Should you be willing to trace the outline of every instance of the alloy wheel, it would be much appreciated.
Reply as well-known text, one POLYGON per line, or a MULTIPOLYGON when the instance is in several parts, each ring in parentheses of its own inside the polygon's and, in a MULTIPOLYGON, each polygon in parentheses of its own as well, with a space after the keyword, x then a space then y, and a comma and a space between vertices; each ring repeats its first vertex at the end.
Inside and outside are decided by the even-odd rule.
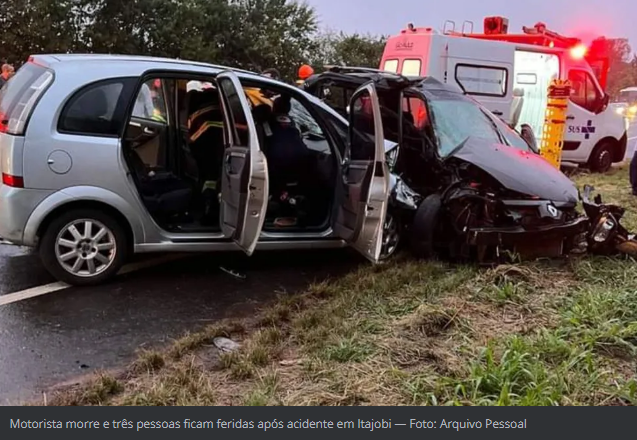
POLYGON ((117 245, 113 232, 103 224, 95 220, 87 219, 79 219, 66 225, 57 236, 55 243, 55 254, 58 262, 62 268, 73 275, 86 278, 95 276, 106 270, 113 264, 117 251, 117 245))
POLYGON ((383 224, 382 243, 380 259, 383 260, 392 256, 395 252, 397 250, 400 239, 400 232, 399 223, 392 214, 388 213, 386 216, 384 226, 383 224))

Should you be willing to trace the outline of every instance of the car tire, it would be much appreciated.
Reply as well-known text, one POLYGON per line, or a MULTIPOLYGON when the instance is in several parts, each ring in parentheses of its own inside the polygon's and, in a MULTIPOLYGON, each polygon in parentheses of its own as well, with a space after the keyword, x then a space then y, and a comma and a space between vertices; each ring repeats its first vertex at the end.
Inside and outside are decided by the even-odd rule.
POLYGON ((129 247, 127 235, 121 223, 112 216, 99 210, 91 209, 76 209, 62 214, 54 219, 47 227, 41 238, 39 246, 40 257, 45 268, 57 279, 68 284, 78 286, 94 285, 102 283, 116 275, 126 261, 129 247), (91 224, 90 230, 87 235, 87 224, 91 224))
POLYGON ((432 258, 435 254, 435 240, 436 234, 439 229, 440 216, 442 205, 442 201, 439 194, 431 194, 420 205, 415 215, 411 229, 410 243, 412 252, 416 257, 424 259, 432 258))
POLYGON ((611 167, 613 163, 613 144, 608 141, 604 141, 596 146, 593 151, 589 160, 589 166, 592 172, 604 173, 608 171, 611 167))
POLYGON ((396 210, 389 208, 385 218, 382 236, 383 243, 379 260, 384 261, 389 259, 394 255, 395 255, 400 248, 402 243, 402 235, 403 229, 401 219, 396 210))

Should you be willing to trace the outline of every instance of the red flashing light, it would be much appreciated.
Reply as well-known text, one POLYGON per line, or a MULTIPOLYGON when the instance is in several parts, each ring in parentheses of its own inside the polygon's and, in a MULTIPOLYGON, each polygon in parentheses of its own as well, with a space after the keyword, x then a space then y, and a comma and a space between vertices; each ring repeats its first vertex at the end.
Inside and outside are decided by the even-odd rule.
POLYGON ((584 58, 586 56, 588 52, 588 48, 584 45, 582 44, 578 44, 570 49, 571 57, 575 59, 580 60, 584 58))
POLYGON ((19 188, 24 188, 24 182, 23 177, 9 175, 4 173, 2 173, 2 183, 10 187, 19 188))

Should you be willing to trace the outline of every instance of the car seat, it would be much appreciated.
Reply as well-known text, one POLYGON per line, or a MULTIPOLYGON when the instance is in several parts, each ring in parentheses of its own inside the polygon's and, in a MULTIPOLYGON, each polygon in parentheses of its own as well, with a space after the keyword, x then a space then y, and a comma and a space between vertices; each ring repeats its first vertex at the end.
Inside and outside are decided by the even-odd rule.
POLYGON ((309 155, 309 151, 294 120, 289 115, 291 108, 291 102, 290 97, 285 96, 281 96, 274 100, 270 125, 272 133, 268 145, 268 159, 271 163, 273 171, 279 176, 289 182, 301 180, 306 176, 306 168, 309 155))
POLYGON ((146 165, 135 151, 129 148, 124 148, 124 153, 128 163, 131 168, 132 175, 137 185, 141 197, 150 214, 155 217, 165 220, 172 216, 187 212, 190 206, 192 195, 192 188, 185 182, 176 176, 171 172, 166 171, 160 172, 150 171, 146 165))
POLYGON ((274 100, 272 112, 269 125, 272 133, 268 137, 266 156, 268 160, 268 167, 270 171, 270 187, 274 200, 279 204, 278 217, 299 218, 304 217, 304 206, 305 194, 312 179, 309 165, 311 156, 307 147, 295 122, 289 115, 291 108, 291 97, 282 95, 274 100))
POLYGON ((266 104, 259 104, 252 111, 253 118, 254 120, 260 147, 267 157, 270 138, 272 131, 270 124, 272 117, 272 108, 266 104))

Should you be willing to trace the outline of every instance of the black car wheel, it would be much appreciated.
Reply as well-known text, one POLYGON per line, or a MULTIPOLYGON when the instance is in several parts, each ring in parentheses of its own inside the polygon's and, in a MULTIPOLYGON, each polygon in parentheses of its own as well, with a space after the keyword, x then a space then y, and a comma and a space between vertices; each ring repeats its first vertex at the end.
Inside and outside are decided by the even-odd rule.
POLYGON ((595 172, 604 173, 608 171, 611 167, 613 162, 613 147, 612 143, 606 141, 596 146, 596 147, 590 157, 589 162, 590 169, 595 172))
POLYGON ((416 257, 425 259, 433 257, 435 253, 435 247, 434 245, 436 233, 439 229, 439 225, 442 203, 440 195, 436 194, 432 194, 425 199, 419 207, 415 215, 412 227, 411 242, 411 247, 412 251, 416 257))
POLYGON ((126 260, 128 248, 127 237, 124 229, 120 223, 111 216, 98 210, 88 209, 79 209, 66 212, 53 220, 46 229, 41 239, 39 247, 40 257, 46 269, 57 279, 72 285, 93 285, 101 283, 116 275, 126 260))

